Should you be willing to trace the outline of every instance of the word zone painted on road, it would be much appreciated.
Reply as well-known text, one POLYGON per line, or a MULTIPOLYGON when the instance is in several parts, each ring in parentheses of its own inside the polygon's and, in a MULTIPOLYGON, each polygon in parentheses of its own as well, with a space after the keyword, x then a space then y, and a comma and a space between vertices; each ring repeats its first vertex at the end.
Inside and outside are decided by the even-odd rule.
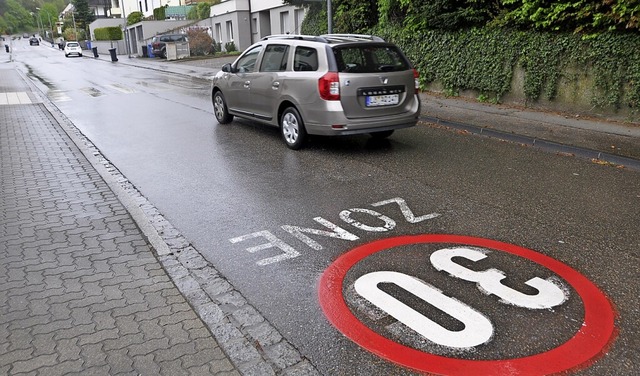
MULTIPOLYGON (((362 208, 353 208, 339 212, 339 218, 347 224, 365 232, 385 232, 393 230, 397 224, 395 220, 374 210, 362 208), (354 213, 371 216, 374 221, 378 222, 377 225, 371 225, 358 221, 353 218, 354 213)), ((324 247, 306 234, 321 236, 350 241, 361 239, 356 235, 321 217, 316 217, 312 219, 329 230, 286 225, 280 227, 314 250, 320 250, 324 247)), ((258 260, 257 264, 263 266, 300 256, 299 251, 267 230, 264 230, 229 239, 233 244, 255 238, 265 238, 267 242, 259 245, 246 248, 248 252, 253 253, 274 248, 282 252, 278 255, 258 260)), ((432 213, 416 217, 404 199, 398 197, 370 204, 374 207, 382 207, 388 205, 397 205, 405 220, 412 224, 439 217, 439 213, 432 213)))

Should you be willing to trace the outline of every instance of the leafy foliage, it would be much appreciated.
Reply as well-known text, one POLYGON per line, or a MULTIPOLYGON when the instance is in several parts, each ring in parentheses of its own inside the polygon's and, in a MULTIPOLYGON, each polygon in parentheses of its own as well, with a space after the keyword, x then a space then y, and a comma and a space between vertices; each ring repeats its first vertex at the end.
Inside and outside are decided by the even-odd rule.
POLYGON ((187 31, 188 38, 191 55, 200 56, 204 55, 208 55, 214 52, 213 41, 210 35, 208 34, 206 29, 194 28, 187 31))
POLYGON ((556 1, 534 0, 502 0, 505 11, 497 22, 525 28, 533 27, 541 30, 570 31, 594 33, 617 30, 621 31, 628 30, 638 30, 640 26, 640 0, 564 0, 556 1))
POLYGON ((211 6, 219 3, 221 1, 217 0, 211 3, 209 2, 200 2, 196 4, 196 6, 190 9, 186 17, 191 20, 200 20, 205 19, 210 17, 210 12, 211 6))
POLYGON ((22 4, 15 0, 6 0, 6 3, 2 6, 3 12, 0 18, 0 27, 2 27, 2 33, 5 34, 17 33, 23 31, 27 31, 35 29, 36 21, 29 10, 26 9, 22 4))
POLYGON ((491 0, 432 0, 428 1, 414 0, 377 0, 381 23, 401 24, 406 28, 413 30, 432 29, 455 30, 461 28, 486 24, 498 10, 496 2, 491 0))
POLYGON ((90 11, 87 0, 72 0, 75 9, 74 14, 77 25, 77 27, 83 30, 88 34, 89 28, 90 23, 96 19, 96 16, 90 11))
POLYGON ((166 18, 166 7, 169 5, 167 5, 156 8, 155 7, 153 11, 154 19, 157 20, 165 20, 166 18))
MULTIPOLYGON (((336 32, 377 34, 400 45, 419 69, 422 85, 437 83, 444 87, 445 92, 455 95, 463 90, 476 90, 482 100, 497 102, 513 89, 523 92, 528 102, 556 99, 561 85, 584 86, 585 76, 589 86, 580 90, 591 93, 591 102, 594 108, 628 109, 633 115, 640 113, 640 51, 639 24, 640 0, 577 0, 571 1, 527 0, 366 0, 358 2, 351 0, 332 0, 334 12, 334 28, 336 32), (515 73, 521 69, 525 73, 520 87, 512 88, 515 73)), ((306 34, 321 34, 327 31, 326 3, 308 3, 292 0, 283 0, 291 4, 302 4, 308 8, 301 30, 306 34)))
POLYGON ((133 11, 135 12, 131 12, 127 17, 127 25, 132 25, 136 23, 140 22, 144 19, 144 15, 143 13, 138 11, 133 11))

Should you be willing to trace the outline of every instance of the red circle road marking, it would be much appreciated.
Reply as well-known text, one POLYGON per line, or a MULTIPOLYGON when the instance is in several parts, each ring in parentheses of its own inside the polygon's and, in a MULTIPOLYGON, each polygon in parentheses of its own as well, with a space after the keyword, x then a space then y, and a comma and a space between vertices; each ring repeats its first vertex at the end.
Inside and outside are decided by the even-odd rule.
POLYGON ((596 360, 605 350, 615 337, 615 313, 609 300, 595 285, 579 272, 554 259, 529 249, 506 243, 482 238, 454 235, 415 235, 383 239, 360 246, 342 255, 326 269, 321 277, 319 287, 319 298, 322 309, 329 321, 347 337, 363 348, 385 359, 416 370, 433 373, 465 375, 534 375, 554 373, 586 367, 596 360), (520 358, 497 360, 475 360, 457 359, 426 353, 400 344, 382 336, 366 326, 355 317, 346 304, 342 292, 344 279, 351 267, 372 254, 395 247, 420 243, 451 243, 488 248, 505 252, 528 259, 543 266, 559 275, 577 291, 583 302, 585 312, 583 326, 570 340, 551 350, 538 354, 520 358))

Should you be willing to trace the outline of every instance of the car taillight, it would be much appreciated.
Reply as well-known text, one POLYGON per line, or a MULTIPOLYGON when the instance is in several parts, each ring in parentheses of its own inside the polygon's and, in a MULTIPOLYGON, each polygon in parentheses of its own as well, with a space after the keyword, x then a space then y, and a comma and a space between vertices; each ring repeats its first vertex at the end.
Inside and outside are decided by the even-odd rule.
POLYGON ((339 76, 337 72, 328 72, 319 79, 318 83, 318 87, 319 93, 321 98, 325 100, 340 100, 340 89, 339 76))
POLYGON ((419 75, 418 71, 415 68, 413 69, 414 77, 415 93, 418 94, 420 89, 419 75))

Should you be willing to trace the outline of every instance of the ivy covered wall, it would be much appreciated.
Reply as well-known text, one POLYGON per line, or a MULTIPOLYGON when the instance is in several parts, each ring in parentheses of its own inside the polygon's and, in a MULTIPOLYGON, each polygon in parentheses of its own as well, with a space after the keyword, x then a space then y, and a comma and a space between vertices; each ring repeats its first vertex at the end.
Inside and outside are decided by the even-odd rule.
MULTIPOLYGON (((554 109, 598 114, 615 114, 626 120, 640 121, 640 36, 636 23, 627 22, 633 29, 622 30, 611 27, 588 33, 578 32, 575 23, 562 30, 551 24, 547 29, 530 25, 523 27, 521 17, 519 22, 508 22, 504 18, 498 19, 479 9, 474 2, 468 2, 465 12, 447 13, 445 19, 468 27, 434 28, 434 22, 443 19, 442 11, 431 18, 431 26, 424 22, 409 22, 414 4, 421 4, 421 12, 430 11, 439 4, 451 3, 443 0, 427 3, 414 2, 409 0, 381 0, 367 3, 371 6, 352 7, 353 0, 334 1, 345 6, 334 9, 334 33, 369 33, 378 35, 399 45, 418 69, 424 89, 442 91, 448 95, 472 95, 480 100, 494 102, 513 101, 532 106, 543 104, 554 109), (372 12, 378 13, 378 20, 371 16, 372 12)), ((304 34, 318 35, 327 32, 327 15, 325 6, 315 3, 310 6, 302 28, 304 34)), ((626 18, 635 22, 637 17, 626 18)))

